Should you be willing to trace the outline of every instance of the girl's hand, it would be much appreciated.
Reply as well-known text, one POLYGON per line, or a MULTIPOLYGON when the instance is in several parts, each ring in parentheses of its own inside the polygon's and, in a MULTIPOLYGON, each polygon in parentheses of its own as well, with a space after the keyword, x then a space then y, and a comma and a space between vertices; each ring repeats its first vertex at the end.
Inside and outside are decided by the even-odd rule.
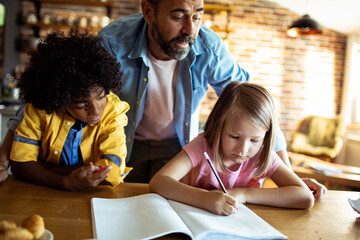
POLYGON ((246 188, 235 188, 231 189, 227 189, 227 190, 229 194, 230 195, 234 197, 237 201, 237 202, 244 203, 242 204, 246 203, 246 188))
POLYGON ((94 166, 91 162, 89 165, 83 166, 73 171, 71 174, 67 176, 65 181, 66 183, 65 185, 67 189, 72 190, 83 190, 88 188, 95 187, 98 185, 108 177, 108 173, 111 169, 111 165, 101 171, 97 173, 95 172, 100 170, 101 166, 94 166))
POLYGON ((204 199, 204 208, 211 212, 212 212, 219 215, 229 215, 235 213, 236 213, 238 208, 236 199, 231 196, 217 190, 215 190, 206 193, 204 199))

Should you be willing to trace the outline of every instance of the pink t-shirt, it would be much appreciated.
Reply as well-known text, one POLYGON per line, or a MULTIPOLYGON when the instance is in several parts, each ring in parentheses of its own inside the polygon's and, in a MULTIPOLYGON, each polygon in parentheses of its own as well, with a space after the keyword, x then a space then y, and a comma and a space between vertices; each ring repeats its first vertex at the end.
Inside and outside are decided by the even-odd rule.
MULTIPOLYGON (((201 133, 193 140, 183 148, 189 156, 193 166, 189 173, 182 179, 182 182, 189 185, 205 189, 221 189, 221 188, 207 161, 204 156, 204 152, 207 152, 211 159, 213 159, 212 149, 208 145, 203 133, 201 133)), ((237 170, 224 173, 218 172, 219 176, 225 187, 230 189, 233 188, 261 188, 264 180, 272 175, 279 165, 281 160, 275 152, 272 152, 271 157, 272 165, 263 177, 253 178, 250 176, 255 172, 256 168, 252 165, 256 163, 259 153, 250 159, 241 164, 237 170)))

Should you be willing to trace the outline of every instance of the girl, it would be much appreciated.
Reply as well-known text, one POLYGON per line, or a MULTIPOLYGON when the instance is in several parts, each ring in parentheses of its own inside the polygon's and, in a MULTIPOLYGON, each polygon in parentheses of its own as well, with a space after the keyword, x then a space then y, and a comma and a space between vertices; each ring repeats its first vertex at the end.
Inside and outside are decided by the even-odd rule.
POLYGON ((237 207, 237 202, 267 205, 279 207, 307 209, 313 207, 314 199, 311 192, 301 179, 296 176, 282 161, 272 149, 274 138, 275 114, 272 96, 262 87, 254 84, 235 82, 230 83, 223 91, 213 109, 204 127, 204 132, 192 141, 154 176, 150 183, 150 191, 155 192, 167 198, 205 209, 216 214, 227 215, 234 213, 237 207), (208 153, 214 164, 224 185, 228 190, 229 195, 219 191, 220 185, 204 156, 204 152, 208 153), (264 178, 270 178, 279 188, 261 189, 264 178))
POLYGON ((121 183, 129 170, 125 165, 126 149, 124 127, 127 123, 127 118, 125 114, 129 107, 127 103, 120 100, 112 91, 118 91, 122 85, 122 74, 119 70, 120 66, 101 45, 102 40, 87 33, 81 33, 73 28, 68 35, 61 33, 50 34, 38 45, 38 49, 31 56, 30 66, 26 69, 19 80, 20 96, 26 104, 23 119, 15 131, 10 155, 12 172, 15 176, 24 180, 44 185, 71 190, 80 190, 96 186, 102 183, 115 186, 121 183))

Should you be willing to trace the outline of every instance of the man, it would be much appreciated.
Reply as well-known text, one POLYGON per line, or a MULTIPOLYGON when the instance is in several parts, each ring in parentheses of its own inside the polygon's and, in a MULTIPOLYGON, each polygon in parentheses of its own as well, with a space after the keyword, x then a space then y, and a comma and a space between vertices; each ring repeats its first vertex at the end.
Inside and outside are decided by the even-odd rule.
POLYGON ((131 108, 127 114, 129 121, 126 131, 128 151, 128 163, 135 168, 127 177, 127 181, 148 182, 151 178, 165 163, 179 152, 184 145, 197 135, 198 127, 198 107, 207 90, 209 82, 219 94, 227 83, 232 80, 248 81, 250 76, 235 61, 232 56, 226 49, 222 41, 215 33, 201 25, 201 18, 204 11, 203 0, 168 1, 158 0, 141 0, 142 14, 137 14, 116 20, 98 33, 103 39, 103 44, 108 51, 114 55, 123 67, 123 71, 125 76, 124 87, 118 96, 130 104, 131 108))
MULTIPOLYGON (((222 41, 214 32, 201 24, 201 19, 204 12, 204 5, 203 0, 141 0, 142 14, 137 14, 116 20, 101 30, 99 34, 103 39, 103 44, 108 51, 114 55, 121 64, 126 77, 125 85, 119 95, 121 99, 128 102, 131 107, 128 113, 129 123, 126 130, 128 153, 127 164, 134 168, 124 181, 148 182, 155 173, 198 133, 198 107, 207 90, 210 83, 218 95, 229 82, 234 80, 249 81, 249 74, 239 66, 222 41)), ((275 150, 289 167, 290 165, 286 150, 286 143, 283 135, 279 129, 275 150)), ((317 183, 306 179, 308 186, 322 195, 325 188, 317 183)))
MULTIPOLYGON (((250 81, 249 74, 239 66, 218 35, 200 23, 204 10, 203 0, 141 0, 142 12, 123 18, 114 21, 100 31, 99 36, 103 37, 103 46, 120 62, 125 78, 124 85, 119 95, 120 99, 129 103, 131 109, 127 112, 128 120, 128 125, 125 129, 128 150, 127 165, 135 168, 124 180, 130 182, 149 182, 151 178, 161 167, 181 150, 198 132, 198 108, 207 91, 208 83, 212 85, 218 96, 229 81, 250 81)), ((278 128, 275 150, 289 167, 290 165, 286 150, 286 143, 283 135, 278 128)), ((306 180, 308 186, 316 192, 315 196, 319 197, 326 191, 325 187, 313 181, 306 180)))

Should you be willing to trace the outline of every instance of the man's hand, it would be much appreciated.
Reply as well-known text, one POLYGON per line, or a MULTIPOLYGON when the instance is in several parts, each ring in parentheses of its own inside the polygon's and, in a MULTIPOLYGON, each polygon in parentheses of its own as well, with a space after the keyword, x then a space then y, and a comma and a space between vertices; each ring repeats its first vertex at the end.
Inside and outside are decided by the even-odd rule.
POLYGON ((317 180, 310 178, 302 178, 302 179, 304 182, 313 193, 315 200, 317 200, 319 199, 327 193, 327 189, 324 185, 320 184, 317 180))
MULTIPOLYGON (((326 194, 327 190, 327 188, 323 185, 318 182, 317 181, 317 180, 310 178, 302 178, 303 181, 313 193, 315 200, 317 200, 321 198, 322 196, 326 194)), ((276 152, 284 163, 285 163, 285 165, 291 169, 292 169, 289 158, 286 150, 281 150, 277 152, 276 152)))

